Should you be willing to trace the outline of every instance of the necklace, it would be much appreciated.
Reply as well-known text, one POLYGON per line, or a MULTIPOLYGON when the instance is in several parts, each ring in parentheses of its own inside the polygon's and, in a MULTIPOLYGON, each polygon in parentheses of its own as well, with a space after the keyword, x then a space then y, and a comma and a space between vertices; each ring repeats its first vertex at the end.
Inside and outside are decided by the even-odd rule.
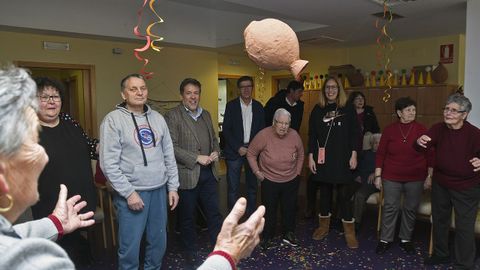
POLYGON ((407 138, 412 128, 413 124, 411 124, 410 123, 409 128, 406 134, 405 135, 401 127, 401 123, 399 126, 399 128, 401 133, 402 139, 403 137, 402 142, 405 143, 407 142, 407 138))

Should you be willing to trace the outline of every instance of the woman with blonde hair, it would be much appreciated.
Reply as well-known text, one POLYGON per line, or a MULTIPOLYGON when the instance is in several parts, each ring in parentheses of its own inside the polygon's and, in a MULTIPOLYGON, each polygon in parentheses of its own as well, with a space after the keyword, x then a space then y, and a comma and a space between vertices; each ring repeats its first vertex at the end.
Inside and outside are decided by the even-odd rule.
POLYGON ((309 152, 308 161, 313 180, 319 182, 320 188, 320 203, 319 226, 313 234, 313 239, 320 240, 328 235, 330 223, 333 189, 337 188, 337 204, 344 228, 346 241, 349 248, 357 248, 358 244, 355 233, 352 208, 350 200, 353 194, 353 176, 352 171, 357 167, 357 152, 358 144, 357 140, 359 131, 353 106, 347 104, 347 98, 341 84, 336 78, 328 77, 322 89, 318 103, 311 112, 309 123, 309 152))

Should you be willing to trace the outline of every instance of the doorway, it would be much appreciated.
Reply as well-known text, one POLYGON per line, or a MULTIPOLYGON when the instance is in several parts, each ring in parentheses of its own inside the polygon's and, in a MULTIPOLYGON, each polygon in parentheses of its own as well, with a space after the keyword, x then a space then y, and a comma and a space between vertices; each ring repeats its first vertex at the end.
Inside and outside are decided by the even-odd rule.
POLYGON ((62 104, 62 111, 72 116, 75 120, 79 122, 81 126, 89 136, 98 137, 97 126, 96 122, 95 85, 94 77, 95 71, 93 65, 66 64, 56 63, 33 62, 23 61, 16 61, 15 64, 20 67, 29 69, 33 78, 41 76, 53 78, 62 83, 65 87, 65 93, 62 104))

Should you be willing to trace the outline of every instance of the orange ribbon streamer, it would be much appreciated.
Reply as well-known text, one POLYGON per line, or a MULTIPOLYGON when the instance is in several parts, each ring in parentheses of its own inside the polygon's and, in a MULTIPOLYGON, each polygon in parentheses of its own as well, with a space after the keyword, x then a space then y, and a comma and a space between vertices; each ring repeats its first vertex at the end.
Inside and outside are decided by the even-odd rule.
POLYGON ((146 79, 150 79, 152 77, 153 73, 154 72, 147 72, 146 70, 146 66, 147 66, 149 62, 148 58, 143 58, 140 54, 140 53, 145 51, 149 48, 151 43, 151 39, 149 35, 142 35, 139 30, 139 29, 141 22, 143 10, 148 0, 144 0, 142 7, 137 11, 138 21, 137 20, 137 25, 135 26, 133 31, 136 36, 146 40, 146 44, 143 47, 134 49, 134 55, 139 61, 143 61, 144 62, 143 66, 140 71, 140 75, 141 73, 146 79))
POLYGON ((154 13, 158 20, 148 25, 146 29, 146 35, 142 35, 139 30, 142 18, 143 10, 147 4, 148 0, 144 0, 142 6, 137 12, 138 19, 137 24, 134 28, 133 32, 136 36, 146 40, 146 44, 143 47, 134 49, 134 55, 138 60, 144 62, 143 66, 140 71, 140 74, 144 75, 145 79, 151 79, 154 73, 146 71, 146 67, 149 63, 149 59, 142 57, 140 53, 144 52, 150 48, 150 47, 157 52, 161 50, 162 48, 156 45, 155 46, 155 42, 161 42, 164 38, 154 34, 151 32, 152 27, 160 23, 164 22, 162 18, 161 18, 153 7, 155 0, 150 0, 149 5, 150 10, 154 13))
POLYGON ((375 26, 379 31, 380 33, 376 40, 377 45, 378 44, 379 48, 376 55, 377 59, 377 65, 380 66, 383 59, 385 59, 384 70, 385 68, 387 78, 386 79, 387 89, 384 90, 384 95, 382 99, 385 103, 388 102, 391 96, 390 91, 392 89, 391 82, 392 73, 389 68, 391 60, 390 61, 389 52, 393 51, 393 47, 392 43, 393 39, 387 32, 387 25, 393 21, 393 16, 391 10, 387 4, 389 0, 383 0, 383 17, 386 21, 381 28, 379 22, 380 18, 376 20, 375 26), (389 46, 389 51, 386 50, 386 45, 381 41, 386 40, 389 46))
POLYGON ((151 28, 156 25, 164 22, 164 21, 158 14, 154 8, 153 5, 156 0, 150 0, 149 5, 150 9, 155 15, 158 19, 158 21, 151 23, 146 29, 147 34, 152 38, 152 40, 150 44, 150 47, 154 50, 158 52, 159 51, 163 48, 161 47, 157 46, 156 47, 155 42, 158 42, 163 41, 164 38, 160 36, 153 34, 152 35, 151 28))

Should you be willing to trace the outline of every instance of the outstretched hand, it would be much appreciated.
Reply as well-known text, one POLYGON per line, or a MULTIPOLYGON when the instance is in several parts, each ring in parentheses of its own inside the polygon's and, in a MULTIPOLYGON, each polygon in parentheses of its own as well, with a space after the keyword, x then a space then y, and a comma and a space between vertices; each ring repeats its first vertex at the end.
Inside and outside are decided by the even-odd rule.
POLYGON ((474 171, 475 172, 480 171, 480 159, 477 157, 475 157, 471 159, 470 162, 474 168, 473 172, 474 171))
POLYGON ((67 200, 68 191, 65 185, 61 184, 60 189, 58 200, 54 210, 52 214, 56 216, 59 220, 63 226, 64 234, 70 233, 74 231, 79 228, 87 227, 92 225, 96 222, 92 218, 94 214, 92 211, 82 214, 78 214, 79 211, 84 208, 88 204, 84 201, 79 202, 82 196, 78 195, 73 196, 67 200))
POLYGON ((241 259, 249 256, 259 242, 260 241, 259 234, 263 231, 265 220, 263 217, 265 213, 265 206, 259 206, 257 210, 251 215, 247 221, 241 224, 238 224, 239 220, 244 214, 246 209, 247 203, 245 198, 239 198, 231 211, 224 221, 214 249, 215 251, 220 250, 229 254, 236 264, 241 259))

